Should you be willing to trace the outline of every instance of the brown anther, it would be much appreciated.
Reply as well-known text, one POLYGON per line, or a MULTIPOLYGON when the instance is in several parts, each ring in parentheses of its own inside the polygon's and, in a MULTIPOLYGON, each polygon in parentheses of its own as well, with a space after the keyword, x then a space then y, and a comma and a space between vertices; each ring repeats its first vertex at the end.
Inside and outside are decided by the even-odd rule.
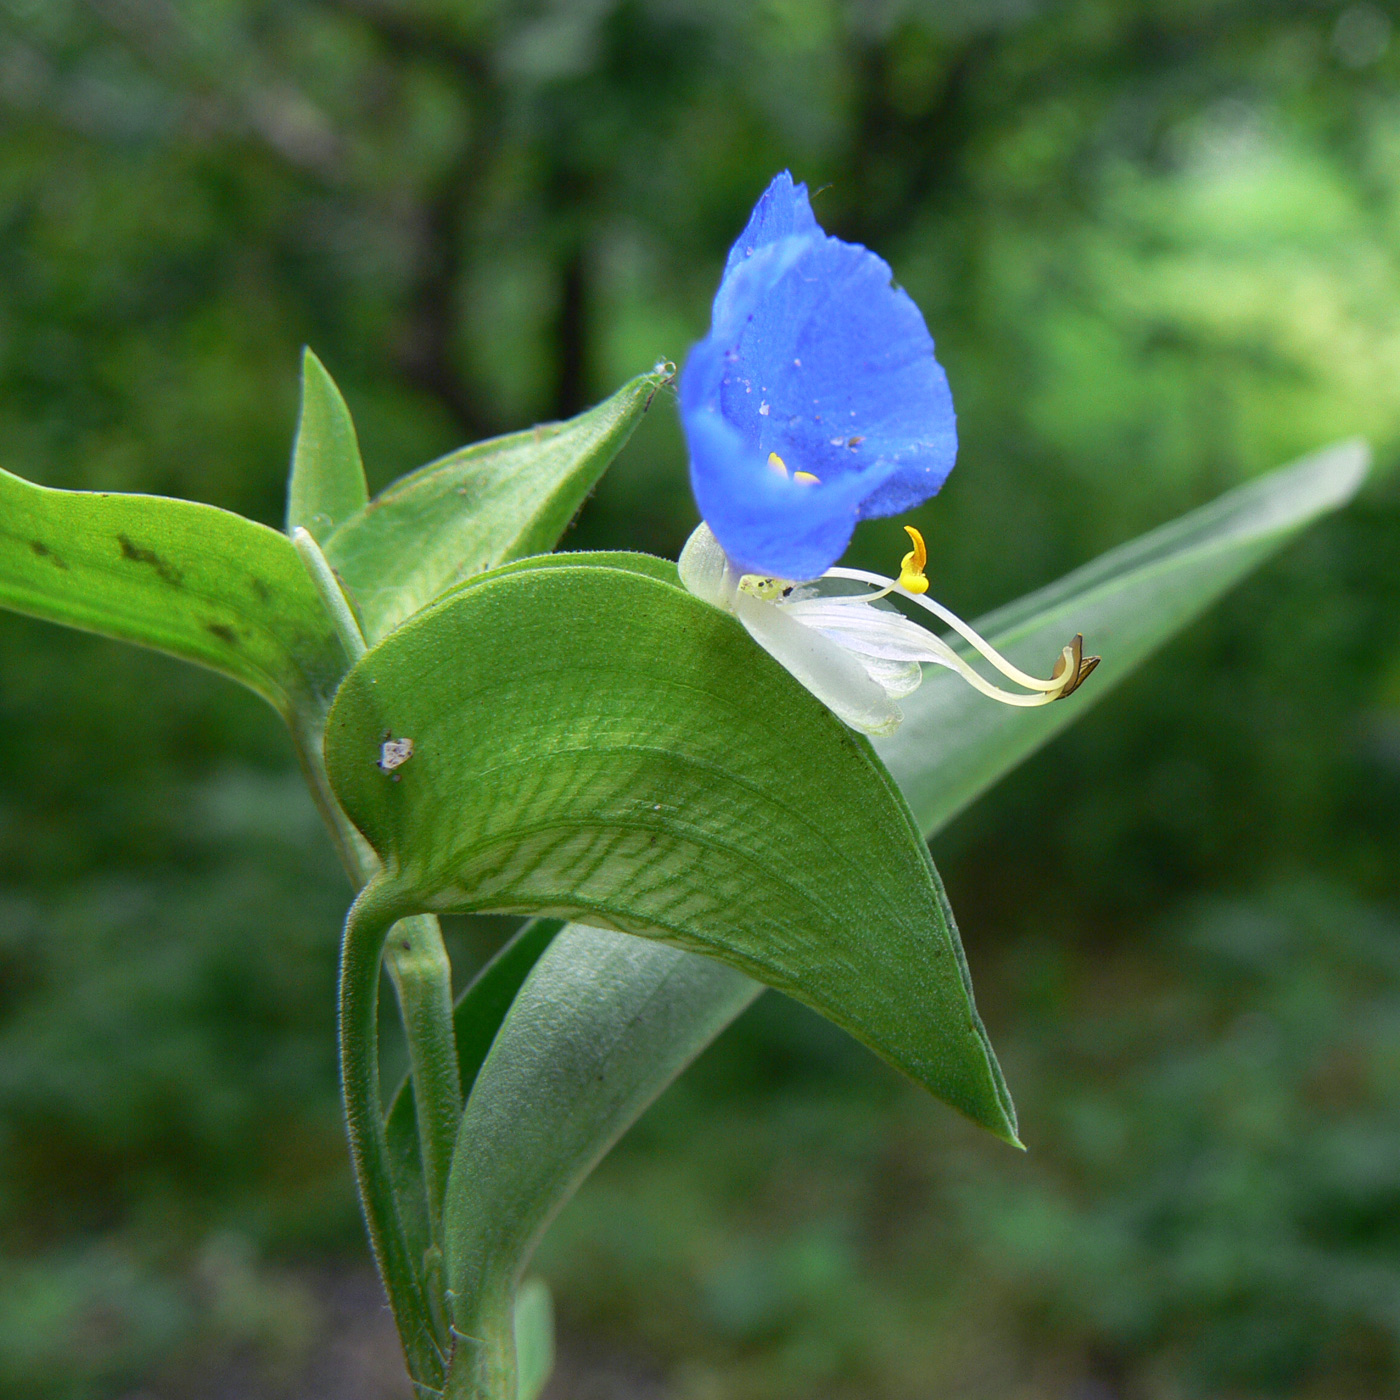
POLYGON ((1062 699, 1073 693, 1095 669, 1102 658, 1098 656, 1083 657, 1083 634, 1076 634, 1071 643, 1063 648, 1061 656, 1056 662, 1051 679, 1058 680, 1072 669, 1072 678, 1054 698, 1062 699))
POLYGON ((1082 656, 1082 634, 1076 634, 1072 642, 1064 647, 1052 670, 1051 681, 1058 681, 1071 667, 1077 672, 1082 656))

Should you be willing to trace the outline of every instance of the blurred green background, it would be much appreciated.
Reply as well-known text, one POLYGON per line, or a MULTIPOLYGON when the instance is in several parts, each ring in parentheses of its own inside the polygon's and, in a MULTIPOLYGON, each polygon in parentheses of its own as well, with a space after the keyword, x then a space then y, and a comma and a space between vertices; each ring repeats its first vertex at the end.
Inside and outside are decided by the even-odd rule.
MULTIPOLYGON (((610 1158, 549 1236, 540 1264, 557 1291, 564 1356, 551 1396, 719 1400, 1381 1395, 1400 1385, 1400 527, 1390 467, 1400 449, 1400 41, 1387 8, 1310 0, 0 0, 0 462, 45 484, 188 495, 280 524, 301 344, 311 343, 343 387, 358 422, 373 487, 465 441, 574 411, 701 334, 724 252, 768 178, 790 165, 830 230, 878 248, 928 316, 960 410, 960 466, 922 512, 938 596, 971 617, 1271 466, 1342 436, 1366 434, 1382 470, 1361 503, 1312 532, 934 843, 1031 1148, 1024 1157, 975 1132, 813 1016, 770 994, 710 1051, 610 1158)), ((22 1397, 403 1396, 357 1220, 336 1102, 332 1013, 335 941, 348 896, 275 718, 250 695, 163 658, 0 614, 0 1395, 22 1397)), ((673 406, 660 398, 564 546, 631 545, 674 556, 694 520, 673 406)), ((898 520, 864 527, 854 554, 886 570, 905 548, 898 520)), ((461 977, 503 936, 485 920, 450 930, 461 977)))

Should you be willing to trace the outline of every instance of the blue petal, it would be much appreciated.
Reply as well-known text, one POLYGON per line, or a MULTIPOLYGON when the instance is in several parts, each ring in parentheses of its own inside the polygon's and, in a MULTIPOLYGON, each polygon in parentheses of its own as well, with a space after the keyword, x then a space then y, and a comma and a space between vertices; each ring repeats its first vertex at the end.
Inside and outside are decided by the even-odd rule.
POLYGON ((722 278, 722 284, 740 263, 771 243, 793 235, 824 237, 811 208, 805 183, 795 185, 789 172, 785 171, 775 177, 757 203, 743 232, 730 249, 722 278))
POLYGON ((857 520, 903 511, 935 494, 951 470, 957 449, 951 395, 922 316, 908 295, 893 286, 889 267, 872 252, 824 235, 813 219, 804 188, 783 174, 767 190, 734 250, 716 296, 712 331, 691 353, 681 379, 681 410, 690 449, 692 484, 700 510, 731 559, 742 569, 796 579, 815 577, 840 558, 857 520), (772 451, 792 470, 813 473, 820 484, 807 486, 784 478, 766 465, 772 451))
POLYGON ((767 466, 766 455, 752 446, 721 414, 713 398, 699 393, 697 386, 708 386, 724 374, 723 354, 704 341, 691 351, 681 381, 681 407, 690 452, 692 485, 699 510, 737 569, 789 579, 814 579, 845 551, 857 520, 860 498, 858 490, 806 485, 780 476, 767 466))

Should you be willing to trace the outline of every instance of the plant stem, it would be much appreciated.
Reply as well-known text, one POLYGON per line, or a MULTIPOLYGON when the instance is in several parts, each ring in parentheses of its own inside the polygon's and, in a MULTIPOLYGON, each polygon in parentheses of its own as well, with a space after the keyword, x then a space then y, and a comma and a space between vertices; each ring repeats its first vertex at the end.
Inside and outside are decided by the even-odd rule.
MULTIPOLYGON (((462 1107, 462 1099, 454 1024, 450 963, 435 916, 415 915, 397 922, 388 934, 385 962, 399 1005, 409 1055, 431 1242, 442 1249, 441 1224, 446 1183, 462 1107)), ((321 755, 320 728, 311 733, 293 731, 307 783, 357 893, 365 888, 379 871, 379 859, 345 815, 330 788, 321 755)))
MULTIPOLYGON (((415 1089, 415 1105, 425 1177, 431 1240, 441 1246, 441 1213, 462 1101, 453 1016, 451 966, 435 916, 417 915, 402 921, 389 936, 385 962, 400 1005, 415 1089)), ((345 815, 331 791, 322 760, 319 735, 303 737, 294 733, 308 785, 356 890, 361 890, 380 868, 377 857, 345 815)))
POLYGON ((415 1108, 423 1166, 432 1244, 443 1249, 442 1216, 448 1175, 462 1108, 458 1053, 455 1040, 450 964, 435 916, 417 915, 398 921, 390 931, 387 964, 397 994, 409 1049, 415 1108))
MULTIPOLYGON (((453 1017, 451 967, 435 916, 417 915, 398 921, 378 943, 381 954, 387 941, 387 967, 397 995, 409 1053, 431 1241, 441 1259, 443 1201, 462 1102, 453 1017)), ((300 721, 291 725, 308 785, 356 890, 364 891, 381 869, 378 858, 346 816, 329 785, 322 754, 323 724, 300 721)), ((341 584, 314 538, 301 527, 293 531, 293 542, 352 663, 366 653, 367 645, 341 584)), ((373 1103, 382 1140, 383 1126, 376 1057, 373 1103)), ((356 1159, 368 1218, 370 1209, 360 1162, 356 1159)), ((392 1200, 386 1162, 384 1184, 392 1200)), ((375 1252, 384 1264, 379 1244, 375 1252)), ((347 1119, 351 1113, 347 1091, 347 1119)))
POLYGON ((403 910, 390 883, 381 876, 369 881, 356 900, 347 919, 342 950, 339 1013, 341 1076, 350 1146, 370 1240, 414 1379, 437 1388, 443 1383, 443 1359, 432 1329, 430 1310, 409 1250, 392 1184, 380 1089, 378 1033, 378 989, 385 942, 403 910))
POLYGON ((516 1400, 518 1380, 514 1325, 513 1292, 478 1310, 473 1325, 473 1335, 468 1336, 454 1329, 454 1347, 443 1390, 443 1400, 516 1400))

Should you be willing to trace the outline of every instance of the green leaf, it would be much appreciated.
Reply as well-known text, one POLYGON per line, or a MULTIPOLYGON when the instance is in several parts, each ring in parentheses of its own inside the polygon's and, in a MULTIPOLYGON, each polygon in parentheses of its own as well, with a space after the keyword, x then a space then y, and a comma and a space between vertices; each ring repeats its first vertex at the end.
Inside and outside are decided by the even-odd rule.
POLYGON ((973 1003, 957 933, 926 847, 893 783, 868 747, 756 647, 734 620, 616 556, 557 556, 518 563, 462 588, 391 635, 351 670, 327 722, 326 767, 341 803, 385 863, 382 894, 366 902, 403 912, 490 911, 577 917, 709 954, 817 1008, 973 1120, 1014 1141, 1011 1107, 973 1003), (375 765, 384 733, 413 739, 414 755, 391 779, 375 765))
POLYGON ((503 1020, 521 986, 563 925, 556 919, 534 919, 524 925, 480 972, 458 1000, 454 1018, 460 1075, 464 1097, 468 1095, 503 1020))
POLYGON ((288 494, 287 534, 300 525, 322 544, 336 528, 366 506, 368 495, 355 428, 345 401, 321 362, 308 347, 303 353, 301 409, 294 446, 288 494))
POLYGON ((292 544, 278 532, 212 506, 162 497, 59 490, 41 487, 0 470, 0 606, 160 650, 227 675, 261 694, 295 727, 324 712, 348 661, 292 544))
MULTIPOLYGON (((621 934, 572 925, 557 935, 512 1006, 469 1099, 452 1164, 445 1215, 448 1282, 453 1291, 456 1328, 472 1337, 499 1333, 490 1318, 508 1308, 514 1281, 552 1217, 635 1117, 762 989, 754 980, 717 962, 621 934)), ((521 1355, 522 1389, 527 1360, 521 1355)))
POLYGON ((554 1361, 554 1316, 552 1299, 548 1287, 542 1279, 530 1278, 521 1286, 515 1305, 514 1321, 515 1341, 518 1363, 518 1400, 536 1400, 552 1372, 554 1361))
POLYGON ((945 671, 928 666, 923 687, 901 703, 907 718, 895 733, 874 745, 904 792, 926 835, 937 831, 999 779, 1087 709, 1243 577, 1315 519, 1349 501, 1367 475, 1369 455, 1364 443, 1339 445, 1261 477, 1087 565, 977 622, 978 630, 1017 664, 1044 673, 1074 632, 1083 632, 1087 650, 1102 655, 1102 662, 1085 684, 1068 699, 1037 709, 1015 709, 990 702, 945 671))
POLYGON ((327 558, 355 596, 367 639, 372 643, 459 581, 519 557, 550 550, 631 433, 671 371, 667 365, 630 381, 603 403, 566 422, 546 425, 468 446, 397 481, 349 519, 325 542, 327 558))

